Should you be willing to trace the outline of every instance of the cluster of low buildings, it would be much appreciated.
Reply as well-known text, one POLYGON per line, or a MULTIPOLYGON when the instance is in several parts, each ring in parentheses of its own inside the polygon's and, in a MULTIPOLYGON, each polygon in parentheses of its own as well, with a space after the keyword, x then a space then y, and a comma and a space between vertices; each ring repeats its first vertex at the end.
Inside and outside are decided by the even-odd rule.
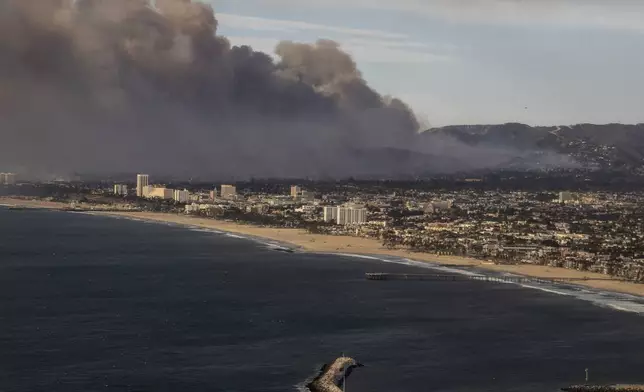
POLYGON ((383 232, 383 242, 389 246, 404 246, 423 252, 481 258, 497 263, 523 263, 553 266, 607 274, 637 281, 644 281, 644 215, 639 211, 644 200, 643 195, 631 193, 616 194, 604 192, 587 192, 581 193, 561 192, 553 197, 549 194, 537 192, 506 192, 496 191, 476 192, 464 191, 448 195, 455 201, 446 209, 425 208, 422 214, 407 210, 408 215, 396 221, 383 232))
POLYGON ((309 203, 314 202, 315 198, 315 194, 313 192, 302 189, 302 187, 297 185, 292 185, 290 195, 293 200, 305 203, 309 203))

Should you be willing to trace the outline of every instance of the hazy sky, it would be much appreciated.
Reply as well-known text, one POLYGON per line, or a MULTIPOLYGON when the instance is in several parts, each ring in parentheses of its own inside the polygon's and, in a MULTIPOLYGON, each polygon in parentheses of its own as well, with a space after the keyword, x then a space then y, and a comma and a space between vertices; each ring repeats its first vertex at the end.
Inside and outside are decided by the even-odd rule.
POLYGON ((617 122, 632 123, 644 122, 644 75, 644 0, 299 0, 205 0, 213 5, 220 24, 220 32, 230 38, 233 44, 246 44, 270 53, 279 40, 314 41, 320 37, 339 41, 343 48, 354 55, 367 80, 378 90, 401 97, 433 126, 456 124, 496 123, 515 121, 538 125, 569 124, 582 122, 601 123, 617 122))

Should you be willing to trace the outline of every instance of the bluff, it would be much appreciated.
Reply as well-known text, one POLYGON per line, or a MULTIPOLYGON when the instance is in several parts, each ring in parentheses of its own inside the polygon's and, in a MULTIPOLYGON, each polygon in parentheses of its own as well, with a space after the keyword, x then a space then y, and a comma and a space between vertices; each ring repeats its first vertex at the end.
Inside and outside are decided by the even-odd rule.
POLYGON ((644 124, 627 125, 623 124, 580 124, 568 126, 551 126, 535 127, 518 123, 508 123, 495 125, 461 125, 433 128, 421 133, 422 145, 427 146, 452 146, 463 151, 496 151, 498 155, 506 155, 509 159, 497 161, 498 168, 532 167, 565 164, 597 169, 622 170, 641 170, 644 163, 644 124), (559 158, 549 162, 538 161, 545 156, 559 158))

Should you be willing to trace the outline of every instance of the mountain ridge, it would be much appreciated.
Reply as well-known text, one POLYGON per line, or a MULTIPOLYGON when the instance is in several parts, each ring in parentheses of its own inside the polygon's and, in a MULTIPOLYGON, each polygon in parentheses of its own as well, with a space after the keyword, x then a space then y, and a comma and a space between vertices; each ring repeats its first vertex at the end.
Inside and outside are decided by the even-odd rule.
POLYGON ((623 124, 619 123, 599 124, 584 123, 572 125, 556 126, 532 126, 520 123, 506 123, 501 124, 467 125, 454 125, 432 128, 420 133, 421 138, 429 145, 450 140, 472 147, 505 149, 520 152, 549 152, 567 156, 584 167, 637 170, 644 166, 644 124, 623 124))

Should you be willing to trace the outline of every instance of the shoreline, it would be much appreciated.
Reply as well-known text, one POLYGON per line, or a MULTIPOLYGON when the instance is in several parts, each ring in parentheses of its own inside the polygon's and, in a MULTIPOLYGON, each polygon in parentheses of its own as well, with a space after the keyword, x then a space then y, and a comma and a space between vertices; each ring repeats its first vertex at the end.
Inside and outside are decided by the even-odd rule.
MULTIPOLYGON (((98 216, 119 217, 153 222, 177 224, 190 227, 221 231, 229 234, 253 237, 257 240, 272 242, 274 246, 315 253, 362 256, 392 256, 419 262, 433 263, 441 266, 466 267, 474 267, 491 272, 516 274, 529 277, 546 279, 558 277, 563 278, 611 278, 607 275, 560 268, 526 264, 512 265, 498 265, 475 259, 457 256, 441 256, 423 253, 418 253, 403 249, 385 249, 378 240, 358 237, 312 234, 300 229, 270 228, 192 216, 152 212, 138 212, 82 211, 98 216)), ((575 286, 582 286, 619 293, 644 297, 644 285, 616 280, 586 281, 575 282, 575 286)), ((62 203, 0 197, 0 206, 9 206, 37 209, 62 210, 69 205, 62 203)))

